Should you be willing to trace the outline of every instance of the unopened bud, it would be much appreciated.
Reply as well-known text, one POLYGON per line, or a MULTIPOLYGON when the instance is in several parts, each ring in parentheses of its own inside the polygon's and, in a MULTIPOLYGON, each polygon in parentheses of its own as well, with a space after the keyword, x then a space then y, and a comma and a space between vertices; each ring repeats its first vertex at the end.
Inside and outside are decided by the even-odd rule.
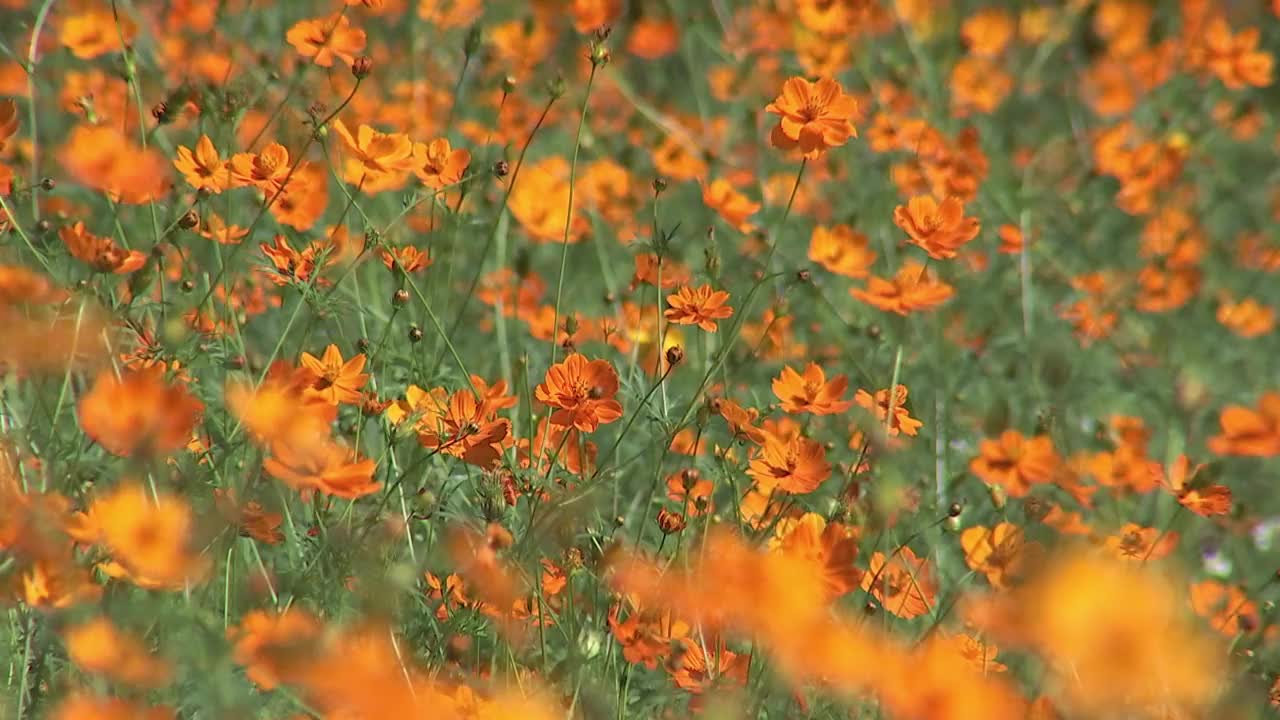
POLYGON ((355 58, 351 65, 351 73, 356 79, 361 80, 369 76, 373 70, 373 59, 366 55, 362 55, 355 58))
POLYGON ((685 354, 681 346, 675 345, 668 348, 665 354, 666 360, 669 366, 673 367, 679 364, 684 360, 685 354))

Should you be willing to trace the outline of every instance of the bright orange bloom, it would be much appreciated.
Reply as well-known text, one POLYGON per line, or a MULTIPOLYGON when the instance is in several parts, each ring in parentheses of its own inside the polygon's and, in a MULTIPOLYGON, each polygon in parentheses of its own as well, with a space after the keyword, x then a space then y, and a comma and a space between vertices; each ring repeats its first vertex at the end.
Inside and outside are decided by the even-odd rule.
POLYGON ((717 321, 733 316, 733 308, 726 304, 730 296, 727 291, 713 289, 708 284, 697 288, 683 287, 673 294, 667 297, 668 308, 664 314, 669 321, 682 325, 696 325, 706 332, 717 332, 717 321))
POLYGON ((1216 17, 1208 26, 1199 49, 1204 57, 1195 59, 1221 80, 1228 89, 1241 89, 1249 86, 1265 87, 1271 84, 1274 59, 1269 53, 1257 49, 1260 38, 1259 28, 1248 28, 1234 34, 1224 18, 1216 17))
POLYGON ((587 228, 587 220, 579 212, 576 197, 572 217, 569 216, 570 164, 561 156, 552 156, 524 167, 508 201, 509 210, 536 242, 564 242, 567 218, 569 222, 568 242, 575 243, 580 241, 587 228))
POLYGON ((114 201, 136 205, 159 199, 169 192, 171 185, 169 169, 172 164, 153 146, 145 148, 138 145, 115 124, 98 125, 78 125, 68 136, 58 155, 59 162, 69 175, 85 186, 102 192, 114 201))
POLYGON ((676 640, 678 648, 674 658, 667 668, 676 686, 690 693, 699 694, 716 687, 726 681, 742 687, 746 684, 749 656, 739 654, 725 648, 722 643, 704 652, 702 643, 687 637, 676 640))
POLYGON ((718 179, 703 188, 703 201, 708 207, 717 212, 725 222, 740 232, 747 233, 755 228, 747 219, 761 208, 761 204, 752 201, 738 191, 726 179, 718 179))
POLYGON ((271 446, 272 455, 263 461, 263 465, 268 474, 301 492, 306 493, 317 490, 325 494, 348 499, 355 499, 376 492, 381 486, 372 478, 377 464, 371 459, 359 459, 354 451, 336 442, 331 441, 317 445, 300 447, 288 442, 276 442, 271 446))
POLYGON ((1131 522, 1125 524, 1114 533, 1103 539, 1103 545, 1116 559, 1144 563, 1150 560, 1158 560, 1169 555, 1177 546, 1179 539, 1178 533, 1173 531, 1164 531, 1151 527, 1144 527, 1131 522))
POLYGON ((1198 480, 1197 476, 1204 467, 1202 464, 1193 466, 1187 456, 1179 455, 1171 464, 1167 473, 1159 463, 1154 462, 1150 464, 1151 475, 1157 479, 1160 485, 1173 494, 1180 504, 1196 514, 1206 517, 1228 514, 1231 510, 1233 497, 1231 489, 1223 485, 1206 483, 1198 480))
POLYGON ((642 17, 632 23, 626 46, 627 52, 646 60, 655 60, 672 54, 680 47, 681 29, 675 22, 649 17, 642 17))
POLYGON ((966 117, 972 112, 988 114, 997 110, 1014 88, 1014 78, 995 61, 984 57, 971 55, 960 58, 953 66, 950 78, 950 84, 953 112, 958 117, 966 117))
POLYGON ((171 452, 185 446, 204 408, 203 404, 189 393, 184 386, 167 384, 159 367, 146 370, 124 372, 119 379, 109 370, 99 374, 92 388, 80 401, 78 408, 81 425, 86 435, 113 455, 126 456, 171 452))
POLYGON ((124 45, 131 43, 138 28, 127 15, 121 13, 118 22, 110 7, 97 6, 83 8, 62 19, 59 34, 59 41, 76 57, 83 60, 90 60, 105 54, 122 50, 124 45))
POLYGON ((179 146, 176 151, 176 157, 173 162, 175 168, 182 173, 187 183, 197 190, 205 190, 217 194, 231 186, 230 165, 220 157, 210 138, 206 135, 201 135, 193 151, 185 146, 179 146))
POLYGON ((1023 529, 1008 522, 1001 522, 992 528, 977 526, 968 528, 960 534, 960 544, 965 553, 965 562, 973 570, 986 576, 993 587, 1000 588, 1008 587, 1009 581, 1019 578, 1038 557, 1040 545, 1026 542, 1023 529))
POLYGON ((297 679, 306 663, 310 662, 320 643, 322 627, 317 619, 307 611, 291 606, 279 614, 270 611, 254 610, 244 615, 239 626, 228 630, 228 636, 233 642, 233 656, 236 662, 245 667, 248 678, 262 690, 272 690, 283 682, 289 682, 297 679))
POLYGON ((74 625, 63 632, 69 659, 83 671, 101 675, 125 684, 146 688, 153 688, 165 685, 170 679, 171 673, 167 664, 156 658, 135 638, 120 631, 111 621, 104 617, 98 617, 74 625))
POLYGON ((755 480, 759 491, 768 496, 775 488, 794 494, 806 494, 814 491, 830 477, 831 470, 822 443, 799 436, 789 439, 767 434, 763 446, 757 452, 748 467, 747 474, 755 480))
POLYGON ((415 272, 430 267, 434 262, 433 258, 414 247, 409 245, 402 245, 391 250, 384 248, 379 250, 380 257, 389 270, 398 270, 397 265, 407 273, 415 272))
POLYGON ((451 395, 441 387, 428 392, 411 384, 406 391, 406 398, 392 403, 386 410, 387 417, 394 425, 413 418, 413 426, 423 447, 433 448, 479 467, 489 468, 497 464, 506 445, 510 445, 510 423, 507 419, 494 417, 492 407, 485 402, 479 401, 470 389, 460 389, 451 395))
POLYGON ((1002 53, 1016 33, 1017 23, 1007 12, 999 8, 989 7, 981 10, 965 19, 961 26, 961 35, 970 52, 980 57, 995 57, 1002 53))
POLYGON ((1040 564, 1044 569, 1026 584, 977 604, 965 614, 993 634, 997 640, 1040 651, 1045 659, 1050 681, 1073 711, 1068 717, 1155 717, 1200 716, 1199 709, 1208 709, 1224 686, 1222 647, 1196 627, 1185 613, 1186 589, 1175 587, 1165 575, 1137 563, 1120 563, 1095 553, 1082 552, 1040 564))
POLYGON ((821 78, 814 84, 798 76, 785 81, 781 94, 766 107, 766 111, 780 116, 779 124, 772 131, 770 141, 773 147, 784 150, 799 149, 809 159, 817 159, 826 149, 844 145, 850 137, 857 137, 857 132, 852 121, 857 112, 857 102, 845 93, 840 83, 829 78, 821 78))
POLYGON ((809 362, 802 375, 789 366, 784 366, 779 376, 772 381, 772 389, 775 396, 781 401, 783 411, 790 413, 811 413, 817 415, 827 415, 843 413, 852 406, 852 401, 841 399, 848 387, 847 375, 839 375, 828 381, 822 368, 815 363, 809 362))
POLYGON ((271 196, 281 189, 290 172, 290 153, 284 146, 275 142, 270 142, 259 153, 237 153, 229 161, 232 182, 237 186, 251 185, 258 188, 271 196))
POLYGON ((762 445, 767 437, 767 433, 755 425, 760 413, 755 408, 745 409, 732 400, 726 399, 721 399, 714 402, 713 409, 718 405, 718 411, 728 424, 731 431, 735 437, 741 436, 758 445, 762 445))
POLYGON ((580 33, 589 33, 610 25, 616 21, 621 12, 623 4, 621 0, 570 0, 568 11, 572 15, 574 22, 574 28, 580 33))
POLYGON ((303 351, 299 360, 300 366, 314 374, 316 380, 303 391, 333 405, 360 403, 364 398, 360 390, 368 380, 369 374, 362 373, 366 360, 365 354, 361 353, 344 362, 341 353, 336 345, 330 344, 325 350, 321 359, 303 351))
POLYGON ((366 124, 359 124, 354 135, 341 119, 334 121, 333 128, 347 155, 344 165, 343 178, 345 182, 358 186, 369 194, 400 187, 418 161, 413 141, 404 133, 383 133, 366 124))
POLYGON ((873 412, 877 421, 886 425, 888 435, 893 438, 903 432, 909 436, 915 436, 923 425, 922 421, 911 417, 906 405, 909 392, 907 386, 899 384, 894 389, 892 396, 887 388, 876 391, 874 395, 861 388, 855 394, 854 401, 857 405, 873 412), (891 404, 893 412, 892 420, 888 420, 891 404))
POLYGON ((1238 586, 1224 584, 1215 580, 1206 580, 1190 585, 1190 603, 1196 615, 1209 620, 1212 628, 1228 638, 1234 638, 1238 635, 1250 633, 1259 628, 1261 620, 1257 603, 1251 600, 1244 589, 1238 586))
POLYGON ((931 575, 927 559, 919 557, 908 547, 903 546, 887 560, 882 552, 875 552, 869 562, 868 570, 862 575, 862 589, 870 593, 880 604, 884 610, 898 617, 908 620, 929 613, 936 602, 936 584, 931 575))
POLYGON ((979 456, 973 459, 969 466, 970 470, 987 484, 1000 486, 1012 497, 1024 497, 1030 490, 1032 485, 1051 482, 1061 462, 1053 447, 1052 441, 1046 434, 1027 438, 1015 430, 1005 430, 997 440, 983 439, 980 443, 979 456))
POLYGON ((651 669, 656 669, 658 661, 670 655, 673 642, 686 636, 690 629, 687 623, 672 617, 670 613, 649 612, 634 610, 630 612, 625 620, 619 620, 621 605, 614 605, 610 610, 607 619, 610 632, 622 647, 623 657, 629 663, 642 664, 651 669))
POLYGON ((415 150, 415 157, 419 162, 414 171, 418 178, 428 187, 438 190, 460 183, 471 161, 471 153, 464 148, 452 149, 448 138, 437 138, 425 144, 419 143, 415 150))
POLYGON ((214 488, 215 505, 222 517, 237 529, 241 536, 250 537, 266 544, 275 545, 283 541, 284 537, 280 529, 284 517, 279 513, 267 512, 260 503, 251 500, 243 504, 238 501, 234 492, 229 489, 214 488))
POLYGON ((906 260, 891 281, 874 276, 869 277, 866 290, 854 288, 849 291, 852 296, 881 310, 905 316, 914 311, 931 309, 949 300, 955 292, 950 285, 934 278, 924 265, 911 260, 906 260))
POLYGON ((300 20, 286 32, 286 39, 303 58, 311 58, 314 63, 322 67, 330 67, 336 58, 349 66, 357 54, 365 48, 366 34, 364 30, 352 26, 348 17, 340 13, 325 17, 300 20))
POLYGON ((837 225, 829 228, 824 226, 815 227, 811 237, 808 253, 809 259, 818 263, 831 272, 850 278, 861 279, 868 276, 870 268, 877 256, 869 247, 868 237, 845 225, 837 225))
POLYGON ((109 238, 96 235, 87 230, 83 221, 79 221, 74 224, 60 229, 59 235, 72 255, 100 272, 119 274, 129 274, 139 269, 146 263, 146 256, 135 250, 126 250, 118 246, 109 238))
POLYGON ((1269 457, 1280 455, 1280 392, 1267 392, 1262 395, 1256 409, 1230 404, 1221 411, 1219 421, 1221 432, 1207 441, 1210 451, 1220 455, 1232 455, 1269 457))
POLYGON ((158 589, 179 590, 202 579, 209 567, 208 558, 202 557, 194 546, 194 518, 186 501, 179 496, 163 493, 154 499, 149 492, 137 484, 127 483, 116 488, 109 495, 96 499, 87 512, 87 526, 96 530, 96 540, 107 548, 116 562, 115 567, 99 566, 110 575, 126 578, 142 587, 158 589))
POLYGON ((820 572, 828 602, 861 587, 863 571, 854 565, 858 550, 859 533, 855 528, 836 522, 829 522, 818 513, 806 513, 798 518, 785 518, 778 522, 770 547, 775 548, 786 555, 809 563, 820 572))
POLYGON ((1218 322, 1240 337, 1251 338, 1262 336, 1274 329, 1276 321, 1276 313, 1273 308, 1261 304, 1252 298, 1246 298, 1238 302, 1226 301, 1219 305, 1216 315, 1218 322))
POLYGON ((899 205, 894 212, 894 223, 907 233, 912 242, 926 251, 934 259, 948 259, 956 256, 956 251, 978 235, 980 228, 978 220, 972 217, 965 217, 963 204, 955 196, 948 196, 940 203, 927 194, 911 198, 906 206, 899 205))
POLYGON ((622 416, 622 407, 614 398, 618 390, 618 377, 611 364, 604 360, 589 360, 577 353, 573 353, 563 361, 550 367, 543 382, 536 387, 535 394, 537 400, 555 409, 550 418, 552 423, 563 427, 572 426, 583 432, 593 432, 599 425, 614 422, 622 416))

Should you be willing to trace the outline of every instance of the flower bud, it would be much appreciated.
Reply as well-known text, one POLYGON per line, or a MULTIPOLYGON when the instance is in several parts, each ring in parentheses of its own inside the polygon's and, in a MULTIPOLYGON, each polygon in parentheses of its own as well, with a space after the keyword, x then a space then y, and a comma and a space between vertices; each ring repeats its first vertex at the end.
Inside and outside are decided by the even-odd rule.
POLYGON ((366 55, 362 55, 355 58, 351 65, 351 73, 357 80, 361 80, 369 76, 373 70, 373 59, 366 55))

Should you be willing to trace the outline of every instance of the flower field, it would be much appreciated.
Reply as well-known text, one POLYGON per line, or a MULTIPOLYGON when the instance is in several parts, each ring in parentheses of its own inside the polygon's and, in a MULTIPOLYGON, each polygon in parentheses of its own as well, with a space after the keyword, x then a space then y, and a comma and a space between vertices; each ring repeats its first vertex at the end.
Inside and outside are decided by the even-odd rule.
POLYGON ((1273 64, 1280 41, 1280 0, 63 0, 0 1, 0 720, 324 719, 881 718, 899 720, 1247 720, 1280 716, 1280 340, 1280 103, 1273 64))

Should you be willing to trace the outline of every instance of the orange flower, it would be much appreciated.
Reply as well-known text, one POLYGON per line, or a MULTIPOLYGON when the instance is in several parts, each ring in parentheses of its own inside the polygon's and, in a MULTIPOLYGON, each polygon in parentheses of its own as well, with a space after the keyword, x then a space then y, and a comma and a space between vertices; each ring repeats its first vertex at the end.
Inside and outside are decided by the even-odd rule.
POLYGON ((324 67, 331 67, 335 58, 348 65, 352 63, 356 54, 364 49, 366 42, 366 33, 361 29, 351 26, 350 20, 343 14, 339 13, 326 17, 301 20, 291 27, 286 34, 286 40, 296 49, 300 56, 311 59, 317 65, 324 67))
POLYGON ((668 669, 676 686, 690 693, 699 694, 716 687, 723 681, 728 681, 740 686, 745 686, 747 677, 749 656, 741 655, 725 648, 723 642, 711 649, 711 657, 707 658, 707 651, 703 651, 703 644, 688 638, 681 638, 676 641, 678 647, 672 662, 668 664, 668 669))
POLYGON ((285 538, 279 528, 283 520, 282 514, 266 511, 259 502, 253 501, 241 504, 233 491, 215 488, 214 492, 215 506, 226 521, 236 527, 240 535, 252 538, 269 545, 279 544, 285 538))
POLYGON ((826 458, 822 443, 799 436, 787 439, 771 434, 767 434, 763 446, 757 452, 748 467, 747 474, 755 480, 760 493, 767 495, 776 488, 794 494, 806 494, 814 491, 830 476, 831 468, 826 458))
POLYGON ((749 232, 755 228, 746 218, 758 211, 761 205, 750 200, 744 195, 740 193, 725 179, 718 179, 703 188, 703 201, 708 207, 717 212, 724 221, 739 231, 745 233, 749 232))
POLYGON ((288 442, 276 442, 271 445, 272 456, 265 459, 263 465, 268 474, 305 494, 317 489, 325 494, 352 500, 376 492, 380 486, 372 477, 377 464, 371 459, 359 459, 354 451, 336 442, 331 441, 315 445, 300 447, 288 442))
POLYGON ((708 284, 697 288, 683 287, 673 294, 666 297, 669 307, 664 314, 669 321, 682 325, 696 325, 706 332, 717 332, 717 321, 733 316, 733 308, 726 304, 730 296, 727 291, 713 289, 708 284))
POLYGON ((672 617, 670 613, 647 612, 632 610, 625 621, 619 621, 621 605, 614 605, 609 611, 607 622, 611 633, 622 647, 623 657, 629 663, 642 664, 651 669, 656 669, 658 660, 665 658, 671 653, 673 642, 686 636, 690 630, 688 624, 672 617))
POLYGON ((1228 300, 1219 305, 1216 316, 1219 323, 1237 335, 1246 338, 1252 338, 1267 334, 1275 327, 1276 315, 1274 308, 1260 304, 1251 297, 1238 302, 1228 300))
POLYGON ((90 60, 105 54, 122 50, 125 44, 131 44, 137 30, 136 26, 125 14, 121 14, 118 21, 110 7, 95 6, 80 10, 62 19, 59 34, 59 41, 76 57, 83 60, 90 60))
POLYGON ((953 112, 958 118, 967 116, 973 111, 985 114, 991 113, 998 109, 1014 87, 1014 79, 996 62, 988 58, 973 55, 960 58, 953 66, 950 78, 950 84, 953 112))
POLYGON ((171 673, 167 665, 154 657, 137 639, 120 631, 111 621, 103 617, 98 617, 74 625, 63 632, 69 659, 83 671, 104 676, 121 683, 146 688, 160 687, 168 683, 171 673))
POLYGON ((866 290, 854 288, 849 291, 852 296, 881 310, 905 316, 914 311, 931 309, 945 302, 953 296, 954 290, 951 286, 934 278, 924 265, 907 259, 891 281, 874 276, 869 278, 866 290))
POLYGON ((183 387, 166 383, 159 367, 136 371, 126 371, 119 379, 109 370, 99 374, 92 388, 80 401, 78 408, 81 425, 86 435, 113 455, 124 456, 167 453, 184 447, 205 406, 183 387))
POLYGON ((811 413, 817 415, 828 415, 842 413, 852 407, 852 401, 841 399, 848 387, 848 381, 845 375, 836 376, 828 382, 822 368, 815 363, 809 362, 802 375, 789 366, 784 366, 779 376, 772 381, 772 389, 775 396, 781 401, 783 411, 790 413, 811 413))
POLYGON ((415 272, 430 267, 434 262, 431 257, 411 245, 403 245, 393 249, 381 248, 378 253, 384 264, 390 270, 398 270, 397 265, 407 273, 415 272))
POLYGON ((334 120, 333 128, 348 156, 344 165, 343 181, 360 187, 371 194, 379 190, 394 189, 403 183, 408 173, 417 163, 414 144, 408 136, 402 133, 384 133, 364 124, 359 125, 354 136, 342 120, 334 120))
POLYGON ((903 433, 909 436, 915 436, 923 425, 922 421, 911 417, 906 405, 909 390, 905 385, 898 384, 894 389, 892 398, 888 389, 877 390, 874 395, 862 389, 858 389, 853 401, 861 407, 873 412, 877 421, 887 425, 887 433, 891 438, 903 433), (893 411, 893 421, 888 420, 891 404, 893 411))
POLYGON ((265 192, 270 196, 278 192, 283 186, 285 178, 289 176, 290 168, 289 151, 280 143, 270 142, 259 153, 237 153, 229 160, 232 183, 237 186, 254 186, 265 192))
POLYGON ((1247 28, 1233 35, 1225 19, 1216 16, 1209 24, 1203 37, 1203 65, 1222 81, 1223 85, 1230 89, 1241 89, 1249 86, 1265 87, 1271 84, 1274 59, 1269 53, 1257 49, 1261 32, 1256 28, 1247 28))
POLYGON ((1136 717, 1200 716, 1200 709, 1208 710, 1223 687, 1223 649, 1196 628, 1184 614, 1186 591, 1173 585, 1164 574, 1133 563, 1119 563, 1094 553, 1080 553, 1043 563, 1044 572, 1010 592, 977 604, 967 615, 994 634, 996 639, 1041 652, 1052 683, 1074 711, 1069 717, 1136 717))
POLYGON ((777 523, 775 538, 770 540, 770 546, 796 560, 811 563, 821 576, 827 601, 831 601, 861 587, 863 572, 853 564, 858 552, 859 533, 856 529, 838 522, 829 522, 818 513, 806 513, 798 518, 785 518, 777 523))
POLYGON ((958 198, 949 195, 939 204, 932 196, 920 195, 911 198, 906 206, 899 205, 894 212, 894 223, 907 233, 912 242, 926 251, 932 258, 941 259, 954 258, 958 249, 975 238, 979 234, 980 226, 976 218, 964 216, 964 206, 958 198))
POLYGON ((608 26, 615 22, 622 9, 622 0, 570 0, 568 9, 574 20, 574 28, 580 33, 589 33, 608 26))
POLYGON ((318 620, 308 612, 292 606, 279 613, 260 610, 250 611, 243 617, 239 626, 228 630, 228 636, 233 642, 233 659, 245 668, 248 678, 262 690, 272 690, 282 683, 296 680, 305 665, 312 660, 320 642, 322 628, 318 620))
POLYGON ((1210 620, 1210 624, 1213 629, 1228 638, 1234 638, 1239 635, 1249 633, 1260 627, 1260 617, 1257 604, 1250 600, 1244 589, 1238 586, 1224 584, 1215 580, 1207 580, 1190 585, 1190 600, 1192 608, 1198 616, 1210 620))
POLYGON ((882 552, 875 552, 870 560, 868 570, 862 575, 862 589, 870 593, 880 604, 883 609, 896 616, 908 620, 928 613, 936 602, 936 585, 931 576, 927 559, 919 557, 908 547, 903 546, 887 560, 882 552))
POLYGON ((731 431, 735 437, 741 436, 759 445, 764 443, 767 437, 767 433, 754 425, 760 413, 754 408, 745 409, 732 400, 722 399, 714 401, 714 405, 718 405, 718 411, 728 424, 731 431))
POLYGON ((319 360, 308 352, 302 352, 299 361, 301 366, 314 374, 315 380, 305 389, 304 393, 318 398, 332 405, 361 403, 364 398, 360 390, 368 381, 369 375, 361 372, 365 366, 366 358, 363 353, 354 356, 345 363, 337 346, 330 343, 319 360))
POLYGON ((857 133, 852 121, 857 112, 857 104, 853 98, 845 94, 840 83, 829 78, 821 78, 814 84, 798 76, 785 81, 781 94, 766 107, 766 111, 780 116, 779 124, 772 131, 770 141, 773 147, 783 150, 800 149, 807 159, 817 159, 826 149, 844 145, 850 137, 856 137, 857 133))
POLYGON ((1051 482, 1061 462, 1053 447, 1052 441, 1046 434, 1027 438, 1015 430, 1005 430, 997 440, 983 439, 979 447, 980 454, 969 465, 970 470, 987 484, 1000 486, 1012 497, 1024 497, 1030 490, 1032 485, 1051 482))
POLYGON ((636 56, 646 60, 655 60, 672 54, 680 47, 680 26, 669 20, 662 20, 646 17, 642 17, 632 23, 626 46, 627 51, 636 56))
POLYGON ((1178 533, 1172 531, 1164 532, 1156 528, 1140 526, 1134 523, 1125 523, 1120 529, 1103 540, 1103 546, 1115 557, 1120 560, 1144 563, 1150 560, 1158 560, 1170 554, 1177 546, 1179 539, 1178 533))
POLYGON ((565 236, 566 218, 569 218, 568 242, 575 243, 580 241, 587 227, 586 219, 579 214, 576 201, 572 216, 569 217, 570 204, 569 163, 562 157, 552 156, 524 168, 517 183, 511 193, 508 204, 511 213, 536 242, 562 242, 565 236))
POLYGON ((127 204, 144 204, 160 198, 169 192, 171 183, 168 171, 169 162, 154 146, 143 148, 135 144, 120 128, 113 125, 79 125, 71 132, 58 155, 59 162, 69 175, 87 187, 102 192, 115 201, 127 204))
POLYGON ((194 152, 185 146, 179 146, 176 151, 176 157, 173 162, 175 168, 182 173, 187 183, 197 190, 205 190, 217 194, 231 186, 231 179, 229 163, 220 157, 210 138, 202 134, 197 143, 194 152))
POLYGON ((1159 463, 1151 462, 1151 473, 1165 489, 1172 493, 1182 506, 1203 517, 1230 514, 1233 498, 1232 491, 1224 485, 1206 483, 1196 478, 1204 466, 1198 465, 1192 466, 1191 461, 1184 455, 1179 455, 1170 466, 1167 473, 1159 463))
POLYGON ((146 261, 146 256, 137 250, 131 251, 120 248, 109 238, 98 236, 87 231, 83 221, 78 221, 74 225, 61 227, 59 235, 72 255, 100 272, 120 274, 132 273, 142 267, 146 261))
POLYGON ((966 529, 960 534, 960 544, 965 553, 965 562, 973 570, 986 576, 993 587, 1000 588, 1008 587, 1009 581, 1017 578, 1037 559, 1040 546, 1035 543, 1027 543, 1022 528, 1007 522, 1001 522, 993 528, 977 526, 966 529))
POLYGON ((589 360, 574 352, 563 361, 550 367, 543 382, 536 387, 535 394, 537 400, 555 409, 550 418, 552 423, 564 427, 572 426, 583 432, 593 432, 599 425, 614 422, 622 416, 622 407, 614 398, 618 390, 618 377, 612 366, 605 360, 589 360))
POLYGON ((870 249, 867 237, 846 225, 837 225, 829 228, 824 226, 815 227, 811 237, 808 253, 809 259, 818 263, 831 272, 850 278, 859 279, 867 277, 871 266, 877 257, 876 253, 870 249))
POLYGON ((497 464, 505 446, 510 444, 510 422, 504 418, 493 417, 491 405, 478 400, 470 389, 459 390, 450 395, 440 387, 428 393, 414 384, 406 389, 406 398, 391 404, 386 411, 388 419, 395 425, 411 418, 415 420, 413 426, 423 447, 433 448, 479 467, 489 468, 497 464))
POLYGON ((95 500, 87 512, 88 526, 96 530, 96 540, 109 550, 117 565, 102 567, 108 574, 126 578, 144 588, 180 590, 202 579, 209 567, 208 559, 200 555, 194 547, 194 519, 187 503, 179 496, 163 493, 154 498, 139 485, 127 483, 118 487, 105 497, 95 500))
POLYGON ((471 153, 465 149, 452 149, 448 139, 443 137, 432 140, 424 145, 420 143, 416 149, 415 158, 420 161, 414 171, 418 178, 428 187, 438 190, 460 183, 471 161, 471 153))
POLYGON ((1268 392, 1263 394, 1258 403, 1257 409, 1236 405, 1229 405, 1221 411, 1219 419, 1221 434, 1208 439, 1209 450, 1220 455, 1232 455, 1270 457, 1280 455, 1280 392, 1268 392))
POLYGON ((1016 22, 1007 12, 999 8, 985 8, 965 19, 961 26, 961 35, 970 52, 979 57, 994 57, 1000 55, 1008 45, 1017 30, 1016 22))

